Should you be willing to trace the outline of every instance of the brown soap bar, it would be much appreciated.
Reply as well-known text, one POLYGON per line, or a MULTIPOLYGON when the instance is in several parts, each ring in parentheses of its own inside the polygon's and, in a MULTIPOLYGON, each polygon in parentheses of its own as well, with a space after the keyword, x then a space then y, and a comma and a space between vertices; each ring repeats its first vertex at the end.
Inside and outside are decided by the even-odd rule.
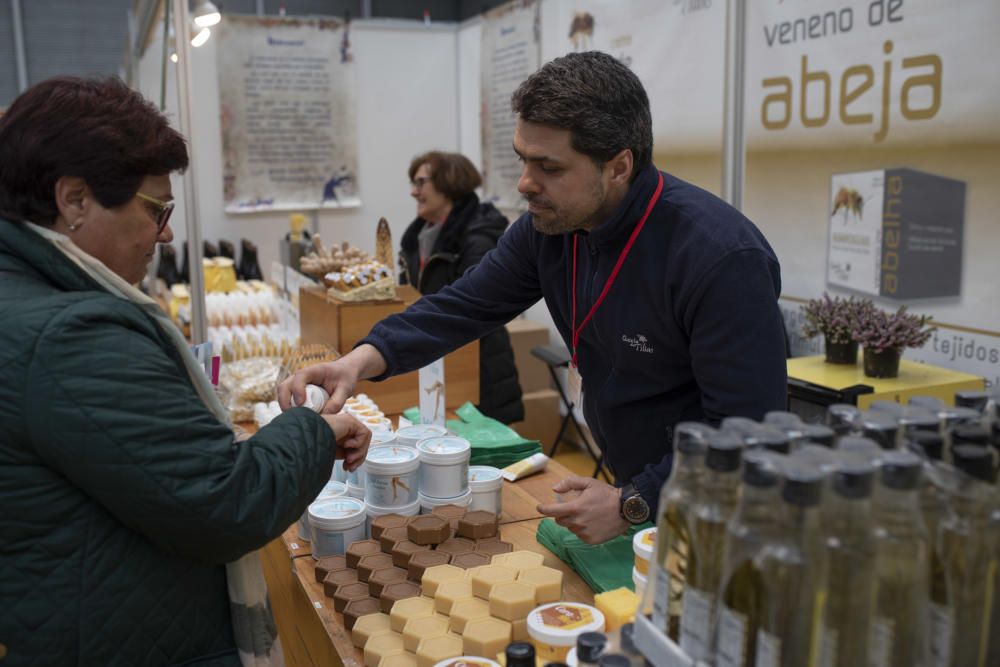
POLYGON ((410 559, 407 566, 409 580, 418 582, 422 579, 424 572, 427 568, 439 565, 448 564, 451 558, 449 553, 438 551, 420 551, 413 554, 410 559))
POLYGON ((346 556, 342 555, 335 555, 319 559, 315 564, 315 576, 317 583, 321 583, 331 571, 342 570, 348 568, 346 556))
POLYGON ((482 510, 467 512, 458 522, 458 535, 473 540, 497 536, 499 528, 498 517, 495 513, 482 510))
POLYGON ((394 547, 397 543, 407 540, 408 536, 407 526, 395 526, 384 530, 379 537, 380 546, 382 551, 387 554, 391 554, 394 547))
POLYGON ((447 519, 433 515, 421 515, 411 519, 407 527, 407 533, 409 540, 419 545, 437 545, 447 540, 451 535, 451 527, 447 519))
POLYGON ((429 550, 431 546, 425 545, 418 545, 407 539, 396 544, 392 551, 393 564, 397 567, 406 568, 412 555, 417 552, 429 550))
POLYGON ((361 558, 368 555, 379 553, 381 550, 379 540, 367 539, 352 543, 348 548, 346 552, 346 565, 351 568, 356 568, 361 558))
POLYGON ((454 555, 451 560, 450 564, 454 565, 463 569, 469 569, 489 564, 491 559, 491 555, 475 552, 469 552, 454 555))
POLYGON ((475 542, 464 538, 456 537, 447 540, 437 546, 436 551, 446 553, 453 556, 463 553, 469 553, 475 550, 475 542))
POLYGON ((405 527, 410 517, 408 517, 393 513, 376 517, 371 524, 371 537, 378 540, 386 529, 398 527, 405 527))
POLYGON ((462 506, 451 504, 437 506, 432 509, 432 515, 439 516, 448 520, 451 526, 453 531, 457 529, 457 521, 464 516, 467 510, 462 506))
POLYGON ((392 559, 391 555, 383 553, 378 553, 365 556, 358 563, 357 571, 359 581, 368 583, 373 572, 393 567, 392 559))
POLYGON ((475 552, 485 554, 491 557, 495 555, 512 552, 514 547, 511 543, 505 542, 496 538, 489 538, 476 541, 475 552))
POLYGON ((373 597, 363 597, 365 598, 353 599, 346 604, 343 613, 345 627, 348 631, 352 630, 358 618, 370 614, 378 613, 380 610, 380 601, 373 597))
POLYGON ((421 595, 421 587, 413 582, 406 581, 406 582, 393 583, 386 585, 383 589, 380 597, 381 603, 381 610, 385 613, 390 613, 393 605, 397 601, 408 598, 417 597, 421 595))
POLYGON ((327 597, 332 597, 339 586, 345 584, 357 582, 358 580, 356 571, 351 569, 343 569, 330 572, 324 580, 323 583, 324 592, 327 597))
POLYGON ((372 597, 380 597, 382 591, 385 586, 392 583, 407 581, 407 573, 406 569, 395 567, 377 570, 372 573, 369 579, 369 586, 372 597))
POLYGON ((369 597, 369 589, 367 583, 355 582, 340 585, 337 589, 333 596, 335 611, 343 613, 344 609, 348 603, 353 600, 369 597))

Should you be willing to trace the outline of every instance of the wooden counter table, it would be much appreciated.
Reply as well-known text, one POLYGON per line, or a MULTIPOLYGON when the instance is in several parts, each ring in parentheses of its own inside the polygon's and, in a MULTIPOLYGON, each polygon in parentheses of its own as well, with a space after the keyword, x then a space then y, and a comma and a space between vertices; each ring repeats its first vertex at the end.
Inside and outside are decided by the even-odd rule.
MULTIPOLYGON (((334 664, 349 667, 363 667, 363 653, 354 647, 349 632, 344 628, 342 616, 333 610, 333 601, 324 595, 322 584, 315 581, 315 564, 307 543, 298 539, 297 527, 293 524, 283 536, 262 549, 262 558, 271 601, 289 667, 326 667, 334 664)), ((558 480, 571 474, 566 468, 552 460, 545 471, 515 483, 505 482, 503 488, 503 511, 501 517, 501 538, 513 544, 515 550, 527 550, 544 554, 546 565, 564 572, 564 596, 567 600, 593 603, 593 593, 584 581, 563 562, 536 541, 535 535, 542 516, 535 509, 539 502, 550 502, 554 497, 551 488, 558 480)))

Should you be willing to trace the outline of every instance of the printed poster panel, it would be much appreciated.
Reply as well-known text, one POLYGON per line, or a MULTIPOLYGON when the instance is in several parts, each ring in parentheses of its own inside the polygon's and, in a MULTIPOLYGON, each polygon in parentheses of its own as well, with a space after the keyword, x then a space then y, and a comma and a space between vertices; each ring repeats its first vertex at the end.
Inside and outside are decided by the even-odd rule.
POLYGON ((829 284, 876 296, 880 294, 884 183, 885 171, 877 171, 834 175, 831 180, 831 203, 830 207, 827 279, 829 284))
POLYGON ((359 207, 355 80, 355 69, 350 51, 349 25, 335 19, 262 18, 227 14, 219 27, 217 48, 223 154, 224 202, 227 213, 347 207, 359 207))

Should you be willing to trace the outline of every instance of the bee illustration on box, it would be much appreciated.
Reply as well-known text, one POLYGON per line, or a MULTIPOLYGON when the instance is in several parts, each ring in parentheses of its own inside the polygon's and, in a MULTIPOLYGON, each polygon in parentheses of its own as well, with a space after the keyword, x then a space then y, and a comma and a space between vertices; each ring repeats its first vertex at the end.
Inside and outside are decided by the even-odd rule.
POLYGON ((841 186, 837 191, 833 199, 833 210, 830 217, 835 215, 843 209, 844 223, 847 224, 849 214, 853 214, 855 219, 860 220, 863 214, 863 209, 865 201, 859 190, 845 186, 841 186))

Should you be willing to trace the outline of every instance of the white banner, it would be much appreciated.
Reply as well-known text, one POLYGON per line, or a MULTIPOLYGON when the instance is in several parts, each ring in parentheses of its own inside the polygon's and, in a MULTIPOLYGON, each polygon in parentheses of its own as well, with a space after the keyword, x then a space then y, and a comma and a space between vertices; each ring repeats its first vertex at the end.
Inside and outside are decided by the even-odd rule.
POLYGON ((360 206, 357 194, 357 132, 355 118, 355 70, 350 52, 348 26, 336 19, 263 18, 229 15, 220 23, 217 48, 224 177, 224 199, 226 212, 242 212, 360 206))

